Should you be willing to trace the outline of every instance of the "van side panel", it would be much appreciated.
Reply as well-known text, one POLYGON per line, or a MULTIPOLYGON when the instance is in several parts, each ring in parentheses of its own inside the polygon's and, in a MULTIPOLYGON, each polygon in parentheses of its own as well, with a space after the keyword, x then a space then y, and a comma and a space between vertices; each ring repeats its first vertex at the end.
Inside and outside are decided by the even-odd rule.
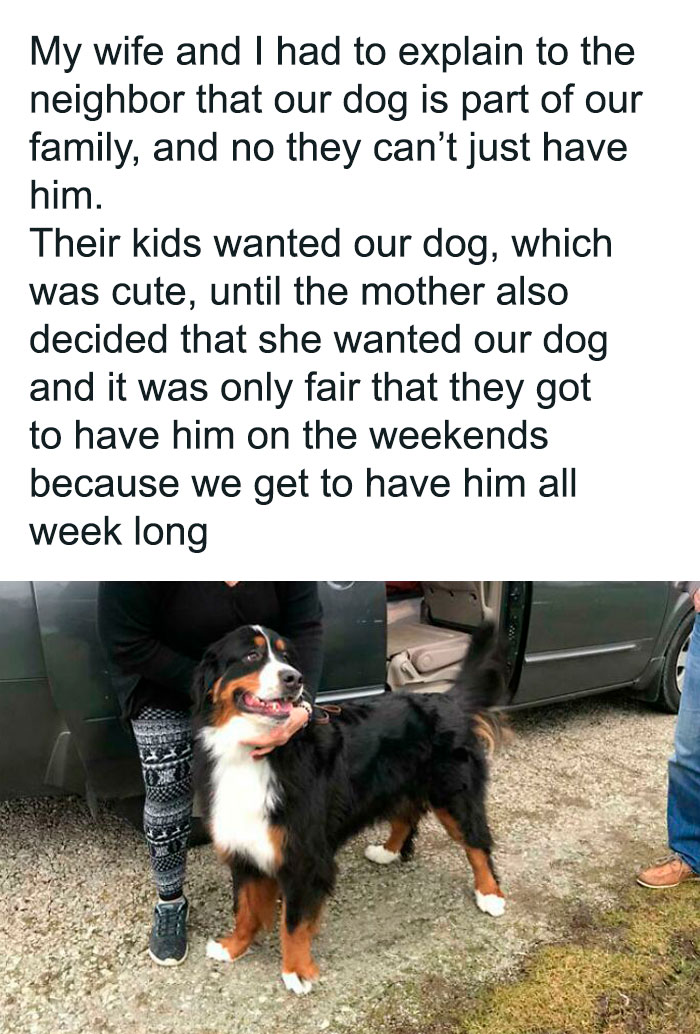
POLYGON ((31 582, 0 582, 0 793, 3 798, 48 794, 60 789, 79 791, 82 787, 81 772, 73 752, 67 751, 62 771, 66 782, 57 787, 47 782, 51 760, 57 743, 67 728, 55 705, 46 672, 31 582))

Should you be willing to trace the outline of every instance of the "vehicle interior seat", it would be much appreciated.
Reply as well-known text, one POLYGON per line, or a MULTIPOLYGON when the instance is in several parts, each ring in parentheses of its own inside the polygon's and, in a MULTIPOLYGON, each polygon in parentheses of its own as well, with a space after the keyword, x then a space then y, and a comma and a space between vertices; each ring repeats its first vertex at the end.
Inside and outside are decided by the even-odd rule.
POLYGON ((486 618, 488 609, 485 597, 485 583, 477 581, 443 582, 422 582, 426 607, 432 622, 439 625, 457 626, 470 629, 476 628, 486 618))
POLYGON ((484 582, 422 582, 423 598, 389 602, 387 608, 387 682, 392 690, 411 686, 412 690, 443 691, 452 685, 459 672, 468 648, 471 637, 469 631, 479 625, 488 611, 484 597, 484 582))

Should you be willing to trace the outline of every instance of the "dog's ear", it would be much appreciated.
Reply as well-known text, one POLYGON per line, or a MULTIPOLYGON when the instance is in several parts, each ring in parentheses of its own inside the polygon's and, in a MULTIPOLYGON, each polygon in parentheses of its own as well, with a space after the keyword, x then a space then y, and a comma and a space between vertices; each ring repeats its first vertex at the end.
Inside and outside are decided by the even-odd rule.
POLYGON ((193 703, 194 715, 203 714, 211 704, 211 691, 220 673, 220 664, 217 652, 209 647, 194 673, 191 692, 193 703))

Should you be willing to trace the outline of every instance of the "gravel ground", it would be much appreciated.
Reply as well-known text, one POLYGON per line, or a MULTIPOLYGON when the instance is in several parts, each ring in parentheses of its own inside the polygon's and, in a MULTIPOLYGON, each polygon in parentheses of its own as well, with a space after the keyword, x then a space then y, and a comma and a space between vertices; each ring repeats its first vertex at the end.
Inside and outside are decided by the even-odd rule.
POLYGON ((88 1034, 215 1034, 259 1031, 363 1031, 366 1012, 407 980, 451 977, 474 985, 513 973, 533 946, 565 936, 579 918, 614 904, 635 868, 664 850, 665 774, 674 721, 624 697, 606 697, 517 714, 511 719, 515 737, 495 759, 490 796, 491 824, 497 839, 497 863, 509 902, 504 918, 482 916, 473 904, 463 856, 431 819, 423 825, 413 861, 399 866, 377 868, 363 858, 363 846, 377 837, 369 832, 342 851, 337 896, 329 907, 315 953, 323 975, 313 994, 302 1000, 285 993, 279 980, 277 940, 272 936, 234 966, 217 965, 203 956, 207 936, 227 932, 230 925, 230 886, 209 845, 191 851, 188 886, 191 903, 191 951, 185 967, 173 970, 155 968, 146 953, 152 898, 143 843, 137 831, 107 810, 96 825, 79 799, 25 800, 0 804, 0 1031, 21 1034, 76 1032, 88 1034))

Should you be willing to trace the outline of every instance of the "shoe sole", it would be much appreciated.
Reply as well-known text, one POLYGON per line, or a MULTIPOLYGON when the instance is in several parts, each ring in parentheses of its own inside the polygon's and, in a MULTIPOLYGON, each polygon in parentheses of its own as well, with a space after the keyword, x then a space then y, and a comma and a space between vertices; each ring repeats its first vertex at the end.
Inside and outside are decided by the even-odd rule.
POLYGON ((154 963, 160 966, 167 967, 171 967, 178 966, 184 963, 187 958, 189 951, 189 945, 188 943, 185 953, 181 959, 167 958, 169 959, 159 959, 149 948, 148 951, 149 956, 154 963))
POLYGON ((642 880, 638 876, 636 879, 637 884, 646 889, 657 890, 667 890, 674 889, 683 884, 699 879, 700 877, 696 875, 692 875, 671 884, 650 884, 642 880))

